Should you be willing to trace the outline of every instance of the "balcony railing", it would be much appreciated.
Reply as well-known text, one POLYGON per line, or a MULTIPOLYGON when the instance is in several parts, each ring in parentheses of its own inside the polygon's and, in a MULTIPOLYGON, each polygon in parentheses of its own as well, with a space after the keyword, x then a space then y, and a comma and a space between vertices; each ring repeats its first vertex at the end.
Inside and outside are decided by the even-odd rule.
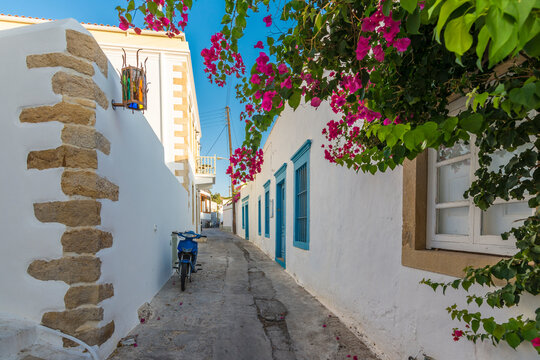
POLYGON ((216 163, 217 157, 215 156, 198 156, 197 159, 196 173, 202 175, 216 175, 216 163))

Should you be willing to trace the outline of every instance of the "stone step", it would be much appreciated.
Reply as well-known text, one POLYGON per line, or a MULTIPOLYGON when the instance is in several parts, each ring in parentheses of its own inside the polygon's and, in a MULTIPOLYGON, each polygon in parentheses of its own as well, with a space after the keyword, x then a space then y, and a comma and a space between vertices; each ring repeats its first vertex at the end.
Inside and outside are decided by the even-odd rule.
POLYGON ((35 326, 33 323, 20 319, 13 318, 5 316, 0 316, 0 358, 5 359, 17 359, 17 353, 23 348, 31 346, 36 341, 37 335, 37 331, 35 326))

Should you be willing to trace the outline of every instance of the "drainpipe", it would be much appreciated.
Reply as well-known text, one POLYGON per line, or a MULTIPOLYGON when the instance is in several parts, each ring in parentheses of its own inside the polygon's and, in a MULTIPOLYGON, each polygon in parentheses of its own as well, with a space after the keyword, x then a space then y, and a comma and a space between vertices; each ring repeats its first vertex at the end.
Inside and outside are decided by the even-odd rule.
POLYGON ((87 344, 80 340, 70 335, 66 334, 54 329, 38 324, 37 323, 38 328, 50 333, 70 340, 84 347, 90 354, 94 360, 100 360, 97 354, 94 349, 87 344))

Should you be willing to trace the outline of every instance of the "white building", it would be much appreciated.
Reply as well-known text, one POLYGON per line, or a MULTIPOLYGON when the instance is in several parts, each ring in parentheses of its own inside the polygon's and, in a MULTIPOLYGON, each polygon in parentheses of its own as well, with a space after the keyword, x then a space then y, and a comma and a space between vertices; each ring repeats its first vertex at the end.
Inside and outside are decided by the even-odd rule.
MULTIPOLYGON (((191 214, 191 229, 199 229, 200 220, 199 216, 200 190, 204 189, 208 190, 215 182, 216 156, 200 156, 200 142, 202 136, 189 46, 183 33, 174 38, 169 38, 165 33, 145 30, 138 36, 133 30, 124 31, 114 26, 91 24, 82 24, 94 37, 112 65, 115 72, 119 72, 123 64, 122 56, 126 53, 127 65, 137 65, 137 51, 139 64, 145 64, 148 83, 148 107, 144 115, 158 139, 162 142, 164 149, 164 161, 188 193, 188 200, 186 204, 191 214)), ((44 23, 52 20, 6 15, 0 15, 0 30, 44 23)), ((121 102, 120 92, 110 101, 121 102)))
MULTIPOLYGON (((433 151, 386 173, 373 175, 356 172, 327 162, 321 147, 326 141, 321 133, 327 122, 336 116, 324 102, 317 111, 308 105, 301 105, 297 111, 286 110, 276 122, 264 146, 264 162, 261 173, 243 188, 237 207, 237 233, 255 244, 285 269, 292 277, 354 329, 368 339, 384 359, 424 359, 424 354, 438 360, 536 359, 537 355, 530 344, 523 344, 515 351, 503 342, 496 347, 489 342, 474 344, 463 339, 457 343, 451 338, 452 329, 463 325, 451 320, 445 309, 454 303, 466 307, 464 291, 447 291, 445 296, 418 282, 426 277, 443 283, 455 279, 467 265, 482 266, 495 261, 515 248, 511 241, 504 242, 497 235, 513 221, 531 212, 524 203, 500 204, 483 214, 472 206, 471 201, 460 198, 468 186, 475 162, 474 151, 457 146, 454 152, 440 151, 439 156, 433 151), (438 192, 440 201, 436 205, 433 194, 438 192), (437 168, 440 184, 435 184, 437 168)), ((533 318, 538 299, 525 296, 518 307, 494 311, 488 307, 482 306, 482 315, 498 318, 523 314, 533 318)), ((459 100, 452 104, 456 112, 463 102, 459 100)))
MULTIPOLYGON (((0 173, 0 224, 3 230, 0 247, 0 334, 0 359, 17 358, 22 349, 41 351, 51 346, 58 352, 77 345, 56 336, 43 337, 38 324, 74 337, 93 347, 101 358, 105 358, 116 348, 118 341, 140 322, 136 311, 159 291, 172 274, 171 262, 177 257, 176 246, 171 239, 171 231, 199 228, 198 189, 212 184, 215 177, 207 160, 199 157, 198 142, 201 136, 187 44, 181 37, 175 45, 166 45, 178 50, 154 48, 166 41, 163 35, 146 34, 140 38, 123 33, 113 27, 83 26, 73 19, 54 21, 0 16, 0 77, 5 81, 0 91, 0 103, 3 115, 0 122, 0 159, 3 169, 0 173), (151 83, 147 114, 110 106, 112 101, 119 102, 122 91, 117 69, 122 46, 131 55, 136 48, 146 48, 140 53, 149 58, 148 69, 151 83)), ((62 358, 77 359, 82 358, 81 348, 62 358)), ((43 352, 26 354, 52 359, 43 352)))

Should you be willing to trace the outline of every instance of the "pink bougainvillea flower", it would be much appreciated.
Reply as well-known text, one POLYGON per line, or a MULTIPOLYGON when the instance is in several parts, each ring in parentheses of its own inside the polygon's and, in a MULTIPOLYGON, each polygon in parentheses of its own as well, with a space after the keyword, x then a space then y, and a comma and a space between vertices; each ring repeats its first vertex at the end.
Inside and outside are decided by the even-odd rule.
POLYGON ((135 27, 134 30, 137 35, 140 35, 142 31, 141 30, 139 27, 135 27))
POLYGON ((357 46, 356 53, 357 60, 362 60, 368 53, 370 49, 370 47, 369 42, 371 37, 367 37, 360 36, 358 40, 357 46))
POLYGON ((352 355, 347 355, 347 358, 350 358, 351 356, 352 355))
POLYGON ((361 28, 362 32, 374 32, 378 25, 378 22, 373 17, 363 18, 361 28))
POLYGON ((133 347, 138 347, 138 345, 139 344, 135 343, 134 342, 133 347))
MULTIPOLYGON (((163 25, 165 26, 169 26, 170 24, 170 20, 166 17, 161 17, 160 19, 163 25)), ((184 15, 183 13, 182 15, 184 15)))
POLYGON ((142 317, 140 320, 140 323, 144 323, 145 321, 144 317, 143 319, 142 317))
POLYGON ((318 107, 321 103, 321 99, 317 97, 313 97, 311 101, 311 105, 314 107, 318 107))
POLYGON ((385 55, 381 45, 376 45, 378 46, 373 47, 373 54, 375 59, 380 62, 384 61, 384 55, 385 55))
POLYGON ((288 78, 284 80, 281 84, 281 88, 287 87, 285 88, 291 89, 292 87, 291 77, 289 76, 288 78))
POLYGON ((252 82, 250 83, 256 84, 260 84, 261 81, 259 75, 257 74, 253 74, 250 80, 252 82))
POLYGON ((283 74, 288 72, 288 69, 286 65, 285 64, 281 64, 278 66, 278 70, 279 74, 283 74))
POLYGON ((537 337, 533 339, 532 338, 531 342, 534 347, 540 347, 540 337, 537 337))
POLYGON ((394 41, 393 45, 397 50, 399 52, 405 52, 409 46, 411 41, 409 38, 402 38, 394 41))
POLYGON ((358 358, 355 354, 355 356, 353 356, 353 360, 358 360, 358 358))
POLYGON ((184 302, 180 302, 179 305, 181 306, 183 303, 184 302))
POLYGON ((336 340, 340 340, 340 337, 336 337, 336 340))
POLYGON ((277 92, 273 91, 267 91, 263 96, 262 107, 264 110, 268 112, 272 110, 272 102, 275 95, 277 95, 277 92))
POLYGON ((392 123, 392 122, 389 118, 385 118, 383 122, 383 125, 388 125, 392 123))
POLYGON ((184 5, 182 9, 184 11, 182 12, 187 12, 188 11, 188 7, 184 5))
POLYGON ((266 27, 270 27, 272 23, 272 20, 271 15, 269 15, 263 18, 264 23, 265 21, 266 27))
POLYGON ((129 28, 130 24, 125 17, 121 16, 119 18, 120 22, 119 27, 120 29, 125 31, 126 30, 129 28))
POLYGON ((325 327, 328 325, 324 324, 322 326, 323 328, 327 328, 325 327))
POLYGON ((263 49, 264 47, 263 43, 262 41, 258 41, 254 46, 254 48, 256 48, 263 49))
POLYGON ((419 0, 418 5, 421 11, 422 10, 423 10, 425 6, 425 1, 420 1, 419 0))

